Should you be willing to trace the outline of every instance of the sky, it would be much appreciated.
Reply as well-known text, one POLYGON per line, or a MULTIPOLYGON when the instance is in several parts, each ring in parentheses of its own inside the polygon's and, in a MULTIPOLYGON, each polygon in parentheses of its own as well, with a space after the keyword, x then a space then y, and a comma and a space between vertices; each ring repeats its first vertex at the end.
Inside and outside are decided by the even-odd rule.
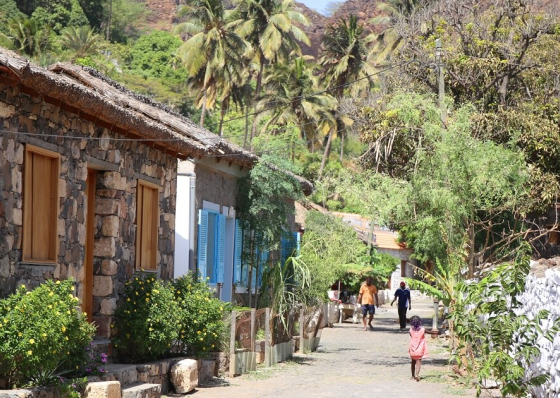
POLYGON ((297 0, 300 2, 304 4, 310 8, 314 9, 319 12, 322 13, 324 12, 324 7, 332 0, 297 0))

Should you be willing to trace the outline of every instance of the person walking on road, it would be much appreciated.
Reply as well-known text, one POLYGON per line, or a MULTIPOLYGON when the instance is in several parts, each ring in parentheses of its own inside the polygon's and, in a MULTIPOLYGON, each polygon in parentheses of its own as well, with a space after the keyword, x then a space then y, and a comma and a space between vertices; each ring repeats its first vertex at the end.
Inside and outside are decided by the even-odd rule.
POLYGON ((422 326, 421 318, 417 316, 413 316, 410 321, 411 325, 410 332, 409 330, 410 336, 409 353, 411 360, 411 368, 412 378, 420 382, 419 372, 420 374, 421 362, 428 354, 428 350, 425 337, 425 330, 422 326))
POLYGON ((379 306, 378 293, 377 288, 373 284, 373 277, 368 276, 365 283, 361 286, 357 302, 361 304, 363 318, 362 319, 365 332, 368 330, 366 324, 366 316, 369 312, 369 320, 368 325, 370 330, 374 329, 371 323, 375 313, 375 305, 379 306))
POLYGON ((406 329, 406 317, 407 309, 411 311, 411 299, 410 290, 406 288, 406 283, 403 281, 400 282, 400 288, 395 291, 394 298, 391 303, 391 307, 398 298, 398 311, 400 326, 400 330, 403 331, 406 329))

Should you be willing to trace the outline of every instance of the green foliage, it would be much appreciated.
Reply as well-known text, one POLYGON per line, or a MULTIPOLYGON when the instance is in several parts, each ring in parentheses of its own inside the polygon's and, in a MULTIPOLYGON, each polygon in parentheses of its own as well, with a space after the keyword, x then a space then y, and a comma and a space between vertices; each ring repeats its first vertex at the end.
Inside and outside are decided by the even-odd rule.
POLYGON ((327 292, 334 281, 342 278, 350 264, 355 264, 359 256, 363 255, 365 247, 357 236, 355 231, 343 221, 335 216, 314 211, 310 211, 307 215, 305 223, 306 227, 301 248, 300 260, 308 267, 310 277, 309 288, 303 291, 303 302, 307 305, 314 305, 327 299, 327 292))
POLYGON ((188 274, 174 281, 175 297, 179 307, 178 318, 181 322, 180 326, 180 330, 178 351, 193 354, 198 356, 202 356, 211 351, 217 351, 221 350, 220 343, 220 339, 224 332, 225 328, 225 324, 223 320, 224 314, 229 311, 229 304, 225 303, 214 297, 213 293, 205 281, 197 281, 195 275, 188 274))
POLYGON ((80 311, 78 298, 74 296, 74 283, 71 279, 55 283, 51 279, 30 292, 24 286, 20 286, 16 293, 0 301, 0 376, 7 377, 9 386, 36 385, 51 384, 57 376, 79 369, 87 359, 87 351, 95 330, 80 311))
POLYGON ((88 383, 88 379, 85 377, 82 378, 64 379, 58 383, 57 388, 59 392, 61 397, 68 398, 80 398, 83 396, 86 387, 88 383))
MULTIPOLYGON (((372 277, 375 286, 379 289, 385 288, 390 276, 396 269, 400 261, 389 254, 379 252, 373 248, 373 254, 364 253, 358 256, 355 264, 351 264, 345 267, 345 272, 340 281, 348 288, 351 294, 358 294, 361 286, 367 277, 372 277)), ((364 247, 364 251, 370 251, 370 249, 364 247)))
MULTIPOLYGON (((147 35, 140 37, 131 47, 127 57, 127 64, 130 71, 136 75, 146 78, 151 77, 165 78, 166 79, 175 77, 175 65, 177 61, 174 55, 177 49, 181 46, 182 42, 180 38, 164 31, 155 31, 147 35)), ((182 77, 184 80, 184 73, 182 77)))
POLYGON ((128 362, 156 360, 170 351, 171 344, 178 338, 181 325, 180 319, 169 315, 179 313, 179 306, 176 300, 173 288, 170 284, 156 279, 150 274, 136 276, 126 284, 122 302, 115 311, 115 325, 117 333, 113 338, 114 347, 126 354, 128 362))
POLYGON ((549 316, 548 311, 542 311, 533 318, 517 314, 521 304, 517 299, 524 290, 527 275, 530 269, 529 258, 525 254, 527 247, 519 251, 516 261, 499 265, 476 283, 460 282, 458 289, 460 293, 450 318, 455 326, 455 331, 460 343, 456 357, 457 361, 460 365, 463 359, 468 361, 468 367, 476 376, 479 382, 477 389, 480 396, 484 380, 494 380, 499 382, 499 387, 503 396, 525 397, 529 394, 531 386, 541 385, 548 379, 548 375, 526 376, 526 366, 540 354, 537 342, 544 337, 551 342, 560 328, 560 321, 556 321, 552 327, 543 330, 542 324, 549 316), (460 354, 465 351, 471 354, 465 358, 460 354))
POLYGON ((10 19, 16 19, 24 16, 20 11, 17 6, 16 0, 0 0, 0 27, 5 27, 10 19))
POLYGON ((147 19, 149 12, 146 7, 146 3, 142 1, 128 0, 110 0, 112 4, 110 37, 109 38, 111 42, 120 43, 127 43, 131 40, 139 38, 142 34, 141 29, 147 19))
POLYGON ((117 308, 115 315, 116 322, 115 326, 116 332, 113 338, 114 346, 120 350, 126 360, 131 362, 142 361, 151 361, 170 354, 190 354, 200 356, 217 349, 224 329, 223 316, 227 308, 226 304, 215 298, 205 281, 195 282, 192 275, 188 275, 171 282, 158 281, 150 274, 136 276, 126 284, 123 301, 117 308))
POLYGON ((89 26, 83 26, 76 28, 72 26, 63 31, 61 41, 62 45, 73 53, 73 59, 80 58, 84 58, 96 54, 100 46, 101 37, 94 32, 89 26))
POLYGON ((38 6, 30 16, 41 26, 48 26, 53 29, 54 32, 59 33, 67 26, 78 27, 88 25, 89 23, 78 1, 79 0, 45 1, 37 2, 38 6))
MULTIPOLYGON (((298 200, 303 196, 300 183, 290 171, 294 169, 292 164, 280 158, 269 155, 263 155, 260 162, 252 169, 249 176, 240 180, 237 203, 239 208, 240 220, 245 231, 253 231, 256 238, 255 244, 262 249, 269 250, 277 247, 285 231, 290 230, 289 219, 295 213, 291 201, 298 200)), ((255 245, 244 245, 250 247, 255 245)))

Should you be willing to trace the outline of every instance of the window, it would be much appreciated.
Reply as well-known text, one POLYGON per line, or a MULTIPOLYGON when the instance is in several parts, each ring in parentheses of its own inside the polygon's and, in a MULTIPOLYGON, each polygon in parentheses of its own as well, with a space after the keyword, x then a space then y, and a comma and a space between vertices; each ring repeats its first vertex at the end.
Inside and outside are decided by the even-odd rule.
POLYGON ((208 210, 199 210, 198 229, 198 251, 197 262, 198 270, 202 279, 209 278, 209 283, 224 283, 225 249, 225 234, 226 218, 224 215, 208 210))
POLYGON ((58 210, 59 154, 36 147, 27 144, 25 152, 24 179, 24 207, 23 256, 23 261, 45 263, 56 263, 58 253, 58 210))
POLYGON ((159 205, 158 207, 159 197, 159 187, 154 184, 139 180, 137 192, 137 210, 136 208, 137 220, 136 253, 136 268, 146 270, 156 270, 157 266, 158 235, 159 205))

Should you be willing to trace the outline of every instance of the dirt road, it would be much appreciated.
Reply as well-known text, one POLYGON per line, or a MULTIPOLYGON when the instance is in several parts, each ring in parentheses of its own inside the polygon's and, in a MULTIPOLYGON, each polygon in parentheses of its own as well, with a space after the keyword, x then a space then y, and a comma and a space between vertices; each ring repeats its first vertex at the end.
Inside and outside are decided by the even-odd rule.
MULTIPOLYGON (((410 360, 408 356, 409 333, 399 331, 396 308, 386 305, 379 309, 374 321, 374 331, 363 331, 362 325, 353 325, 350 321, 322 330, 321 343, 318 352, 307 355, 296 355, 293 361, 237 378, 223 380, 218 385, 198 388, 192 395, 197 398, 206 397, 351 397, 357 396, 386 397, 443 398, 462 396, 475 397, 474 392, 457 385, 452 385, 446 375, 448 371, 447 352, 441 341, 428 339, 430 354, 423 362, 420 383, 410 379, 410 360)), ((427 329, 431 328, 432 303, 428 302, 413 302, 413 310, 408 314, 421 316, 427 329)))

